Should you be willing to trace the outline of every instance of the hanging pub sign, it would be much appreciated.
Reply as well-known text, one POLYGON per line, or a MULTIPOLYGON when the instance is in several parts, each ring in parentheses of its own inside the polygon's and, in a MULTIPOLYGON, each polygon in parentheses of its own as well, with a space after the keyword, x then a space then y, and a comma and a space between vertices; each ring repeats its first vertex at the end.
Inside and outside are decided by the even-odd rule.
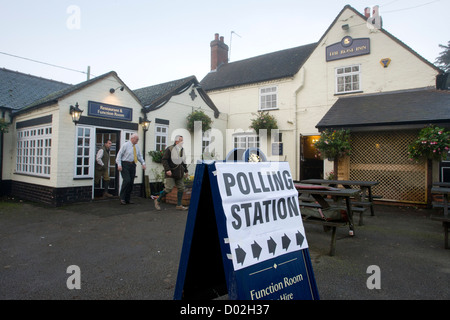
POLYGON ((88 101, 88 115, 94 117, 112 119, 117 120, 128 121, 132 121, 132 114, 133 110, 130 108, 120 106, 116 106, 97 102, 92 101, 88 101))
POLYGON ((288 162, 204 162, 197 164, 175 292, 174 299, 211 299, 228 293, 229 299, 248 300, 310 300, 319 298, 312 268, 298 201, 298 193, 295 189, 288 162))
POLYGON ((326 62, 330 61, 348 58, 363 55, 370 54, 370 38, 362 38, 354 39, 350 36, 346 36, 339 42, 326 47, 326 62))

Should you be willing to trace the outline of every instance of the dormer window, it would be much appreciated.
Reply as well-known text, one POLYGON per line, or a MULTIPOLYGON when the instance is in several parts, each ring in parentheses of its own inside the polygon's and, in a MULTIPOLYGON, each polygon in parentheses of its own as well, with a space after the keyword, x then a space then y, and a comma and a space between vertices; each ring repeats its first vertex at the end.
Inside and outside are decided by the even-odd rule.
POLYGON ((277 109, 277 87, 275 86, 270 86, 272 87, 268 87, 260 88, 260 103, 259 110, 266 110, 277 109))

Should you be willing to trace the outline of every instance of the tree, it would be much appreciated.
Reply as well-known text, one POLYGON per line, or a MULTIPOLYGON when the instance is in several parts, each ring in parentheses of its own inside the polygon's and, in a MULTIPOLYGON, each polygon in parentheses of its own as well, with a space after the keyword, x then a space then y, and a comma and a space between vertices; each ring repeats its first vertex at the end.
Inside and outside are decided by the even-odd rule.
POLYGON ((351 154, 350 130, 346 129, 332 130, 325 129, 321 134, 320 138, 314 145, 318 152, 320 157, 325 158, 329 158, 327 159, 334 162, 334 167, 333 172, 336 178, 338 177, 338 162, 339 158, 346 156, 351 154))
POLYGON ((444 49, 440 54, 440 55, 436 60, 435 62, 437 66, 446 72, 450 72, 450 42, 449 40, 447 46, 439 44, 439 47, 444 49))

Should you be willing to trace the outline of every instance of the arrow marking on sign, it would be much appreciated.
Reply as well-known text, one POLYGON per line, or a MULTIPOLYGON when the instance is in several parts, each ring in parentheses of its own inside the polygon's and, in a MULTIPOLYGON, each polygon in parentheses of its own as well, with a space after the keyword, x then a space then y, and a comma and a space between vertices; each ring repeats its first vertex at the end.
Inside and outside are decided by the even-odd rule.
POLYGON ((289 237, 285 233, 283 237, 282 238, 282 248, 286 250, 287 251, 291 241, 289 237))
POLYGON ((273 253, 271 254, 275 255, 276 246, 278 245, 276 243, 272 238, 271 236, 270 239, 266 242, 268 243, 268 247, 269 253, 273 253))
POLYGON ((253 258, 255 258, 259 260, 259 259, 262 249, 260 245, 254 241, 254 242, 251 246, 253 254, 253 258))
POLYGON ((241 263, 243 265, 245 259, 246 253, 238 244, 238 248, 236 250, 235 248, 236 256, 237 263, 241 263))
POLYGON ((300 232, 299 230, 296 234, 296 241, 298 246, 302 246, 304 239, 304 237, 300 232))

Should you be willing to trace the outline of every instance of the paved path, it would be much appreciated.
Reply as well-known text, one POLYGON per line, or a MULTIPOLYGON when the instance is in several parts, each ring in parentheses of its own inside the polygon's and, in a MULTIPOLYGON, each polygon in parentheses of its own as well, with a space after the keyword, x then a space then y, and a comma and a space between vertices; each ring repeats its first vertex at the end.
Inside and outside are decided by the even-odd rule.
MULTIPOLYGON (((151 200, 134 197, 135 204, 124 206, 119 205, 117 200, 107 200, 67 206, 60 208, 49 208, 34 204, 7 200, 0 202, 0 299, 142 299, 171 300, 173 296, 185 227, 187 212, 175 211, 174 206, 162 204, 163 211, 156 211, 151 200), (66 269, 72 265, 80 266, 81 273, 81 290, 68 290, 66 282, 69 276, 66 269)), ((335 257, 328 256, 330 235, 323 232, 321 226, 305 225, 315 275, 321 299, 450 299, 450 251, 443 248, 443 232, 440 223, 429 220, 430 210, 377 205, 375 209, 376 217, 365 216, 365 226, 357 227, 355 238, 349 238, 343 228, 339 228, 335 257), (366 283, 368 276, 367 268, 371 265, 378 265, 381 271, 381 289, 368 290, 366 283)))

